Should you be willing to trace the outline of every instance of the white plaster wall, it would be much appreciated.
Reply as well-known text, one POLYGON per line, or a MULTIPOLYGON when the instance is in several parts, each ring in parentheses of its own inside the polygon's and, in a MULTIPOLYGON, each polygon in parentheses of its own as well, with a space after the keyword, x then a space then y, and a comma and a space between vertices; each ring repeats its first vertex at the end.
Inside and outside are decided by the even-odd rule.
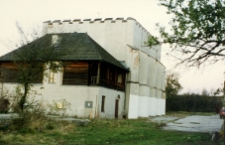
MULTIPOLYGON (((131 93, 125 93, 125 114, 127 118, 128 116, 128 114, 129 110, 128 112, 129 108, 130 94, 131 93)), ((131 86, 130 88, 131 85, 132 84, 127 82, 126 87, 125 85, 126 89, 125 87, 126 92, 130 92, 130 90, 131 86)), ((131 73, 128 73, 127 77, 129 77, 129 74, 131 73)))
POLYGON ((134 41, 133 45, 135 48, 139 48, 141 50, 143 42, 143 36, 142 32, 143 34, 142 26, 137 22, 135 22, 134 29, 133 41, 134 41))
POLYGON ((161 93, 163 94, 163 99, 162 97, 163 101, 163 113, 161 114, 165 115, 166 113, 166 102, 165 93, 161 93))
POLYGON ((138 118, 139 112, 139 84, 137 83, 130 83, 130 90, 132 90, 132 93, 129 94, 129 104, 128 108, 129 106, 128 113, 128 118, 138 118))
POLYGON ((125 108, 124 109, 125 93, 121 91, 118 91, 106 88, 100 87, 99 90, 98 104, 99 118, 115 118, 115 103, 117 98, 119 101, 118 118, 122 118, 123 117, 125 108), (103 112, 101 112, 101 106, 102 98, 103 94, 105 97, 105 111, 103 112), (118 97, 119 95, 119 99, 118 97))
POLYGON ((159 91, 157 95, 158 98, 162 98, 161 94, 162 88, 162 81, 163 77, 162 79, 163 70, 163 66, 160 64, 158 65, 157 78, 157 88, 159 91))
POLYGON ((153 58, 149 57, 149 61, 151 68, 150 66, 149 73, 149 82, 151 89, 151 97, 156 97, 154 93, 156 92, 154 90, 156 86, 157 72, 157 63, 153 58))
POLYGON ((149 65, 147 64, 149 63, 147 54, 146 54, 142 52, 140 52, 140 56, 139 71, 139 83, 142 84, 146 84, 147 86, 148 82, 148 78, 149 74, 148 69, 149 65))
MULTIPOLYGON (((127 47, 127 51, 128 50, 126 54, 127 56, 126 55, 127 63, 125 63, 129 66, 130 70, 129 74, 130 76, 127 81, 135 82, 139 82, 139 70, 140 56, 140 52, 137 50, 132 50, 131 48, 127 47)), ((130 93, 132 93, 132 89, 131 92, 127 92, 130 93)))
POLYGON ((150 110, 150 91, 149 86, 145 85, 140 85, 139 97, 138 104, 139 102, 138 116, 141 117, 148 117, 150 113, 149 114, 150 110))
POLYGON ((66 101, 71 103, 71 109, 67 111, 68 115, 75 115, 79 117, 86 117, 95 118, 96 114, 96 109, 95 111, 96 105, 96 97, 98 97, 99 88, 97 87, 77 86, 69 85, 65 85, 59 86, 53 84, 47 85, 46 86, 45 84, 44 89, 38 91, 42 94, 43 99, 48 101, 50 104, 52 100, 59 101, 62 99, 65 99, 66 101), (85 101, 92 101, 93 103, 93 105, 91 109, 87 109, 90 111, 88 112, 86 112, 85 107, 85 101))
POLYGON ((156 98, 155 105, 156 103, 155 110, 155 114, 157 115, 161 115, 162 105, 160 99, 161 98, 156 98))
POLYGON ((157 110, 157 115, 161 115, 162 106, 161 101, 161 99, 159 98, 157 98, 157 105, 158 103, 157 110))
POLYGON ((156 89, 155 94, 156 98, 160 98, 158 91, 160 86, 160 83, 161 79, 160 81, 161 74, 160 65, 159 62, 158 64, 156 60, 156 73, 154 83, 156 85, 154 85, 156 89))
MULTIPOLYGON (((125 53, 126 49, 125 49, 127 41, 126 39, 127 39, 126 35, 127 33, 127 27, 128 23, 123 23, 122 20, 118 20, 117 22, 113 23, 111 23, 111 20, 107 20, 103 25, 105 25, 105 30, 103 30, 105 41, 105 45, 102 47, 108 50, 107 51, 111 54, 116 58, 119 60, 125 60, 125 53), (119 36, 118 34, 119 32, 119 36)), ((132 31, 130 30, 131 32, 129 33, 132 33, 132 31)), ((128 39, 132 39, 130 38, 128 38, 128 39)), ((96 32, 95 34, 97 34, 96 32)), ((92 34, 91 36, 93 36, 92 34)), ((128 37, 130 37, 129 35, 128 37)), ((93 38, 95 38, 94 36, 93 38)))
POLYGON ((139 107, 138 109, 139 103, 139 95, 136 95, 130 94, 129 99, 130 97, 129 102, 129 106, 128 117, 129 119, 133 119, 138 118, 138 116, 139 110, 138 112, 139 107))
POLYGON ((156 102, 156 98, 154 97, 149 97, 150 101, 149 99, 150 103, 149 117, 150 116, 155 116, 156 114, 156 108, 157 110, 156 106, 157 108, 156 102))
POLYGON ((165 115, 166 113, 166 105, 165 107, 166 103, 165 98, 166 100, 165 96, 165 92, 164 94, 165 88, 165 84, 166 80, 165 76, 166 72, 165 71, 165 67, 161 65, 161 72, 160 83, 161 81, 159 88, 160 92, 159 93, 159 97, 161 101, 160 100, 161 107, 162 109, 160 113, 161 115, 165 115))
MULTIPOLYGON (((165 69, 167 68, 163 67, 162 70, 163 71, 162 74, 161 79, 162 77, 161 82, 161 88, 164 92, 165 91, 166 79, 166 70, 165 69)), ((162 97, 163 99, 163 96, 162 97)))
MULTIPOLYGON (((66 85, 62 85, 62 74, 60 71, 59 73, 55 74, 55 83, 48 83, 48 78, 44 77, 43 84, 35 84, 32 88, 32 90, 36 90, 39 95, 38 96, 37 94, 35 99, 44 101, 46 105, 47 104, 53 104, 53 100, 56 102, 62 102, 65 98, 66 102, 72 103, 70 107, 67 106, 67 108, 66 115, 73 116, 89 118, 98 118, 96 117, 105 118, 114 118, 115 114, 115 100, 118 96, 119 95, 120 96, 119 105, 119 118, 122 118, 124 111, 124 105, 125 93, 121 91, 114 90, 101 87, 90 86, 66 85), (105 108, 105 112, 103 113, 100 112, 101 98, 102 95, 106 96, 105 108), (85 108, 85 101, 92 101, 92 108, 85 108)), ((18 84, 4 83, 4 87, 11 92, 15 91, 15 89, 18 84)), ((48 72, 47 70, 46 73, 48 72)))
POLYGON ((155 116, 156 114, 156 94, 155 96, 156 88, 156 77, 157 73, 156 64, 157 63, 156 60, 151 57, 148 57, 149 66, 148 73, 149 78, 148 79, 148 83, 150 86, 149 85, 150 93, 150 107, 149 116, 155 116))
POLYGON ((166 100, 162 98, 161 99, 161 104, 162 106, 161 115, 165 115, 166 113, 166 107, 165 109, 166 104, 166 100))

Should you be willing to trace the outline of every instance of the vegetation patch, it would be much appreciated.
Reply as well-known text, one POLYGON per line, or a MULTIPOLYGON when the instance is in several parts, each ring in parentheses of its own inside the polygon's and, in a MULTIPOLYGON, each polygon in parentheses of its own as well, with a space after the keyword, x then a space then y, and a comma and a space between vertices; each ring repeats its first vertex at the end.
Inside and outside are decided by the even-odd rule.
POLYGON ((201 124, 198 122, 189 122, 192 124, 201 124))
POLYGON ((179 144, 187 144, 214 143, 210 141, 211 137, 209 134, 199 133, 186 133, 173 131, 161 130, 161 127, 165 125, 165 124, 149 122, 145 119, 129 120, 120 120, 96 119, 91 121, 88 125, 84 126, 76 126, 75 124, 66 122, 56 122, 52 120, 49 120, 42 130, 37 130, 32 132, 26 131, 27 132, 15 131, 1 131, 0 140, 1 144, 15 145, 13 144, 22 145, 50 145, 73 144, 77 144, 81 145, 90 144, 137 144, 149 144, 153 145, 172 144, 170 145, 179 144))

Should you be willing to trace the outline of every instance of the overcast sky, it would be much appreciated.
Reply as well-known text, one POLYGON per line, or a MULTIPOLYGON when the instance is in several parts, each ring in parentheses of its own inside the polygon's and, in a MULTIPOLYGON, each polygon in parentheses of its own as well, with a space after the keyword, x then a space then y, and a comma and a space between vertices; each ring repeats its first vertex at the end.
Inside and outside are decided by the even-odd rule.
MULTIPOLYGON (((158 0, 0 0, 0 56, 12 50, 12 48, 16 46, 15 44, 18 40, 18 36, 17 29, 15 23, 18 22, 24 30, 28 32, 34 28, 39 30, 42 26, 42 22, 49 20, 81 19, 94 18, 110 18, 125 17, 123 18, 131 17, 135 18, 138 22, 142 24, 150 33, 154 35, 158 35, 155 25, 156 23, 160 23, 161 25, 168 26, 170 16, 166 14, 166 10, 164 7, 158 6, 158 0), (9 44, 14 44, 10 46, 9 44), (6 44, 8 44, 6 48, 6 44)), ((180 73, 180 80, 181 84, 184 88, 182 92, 196 92, 201 93, 203 88, 207 89, 209 91, 212 89, 216 89, 222 86, 224 78, 224 74, 225 66, 223 61, 214 65, 198 69, 196 68, 186 68, 181 66, 174 69, 175 63, 174 59, 165 55, 169 51, 169 47, 163 45, 162 61, 168 70, 172 70, 180 73)))

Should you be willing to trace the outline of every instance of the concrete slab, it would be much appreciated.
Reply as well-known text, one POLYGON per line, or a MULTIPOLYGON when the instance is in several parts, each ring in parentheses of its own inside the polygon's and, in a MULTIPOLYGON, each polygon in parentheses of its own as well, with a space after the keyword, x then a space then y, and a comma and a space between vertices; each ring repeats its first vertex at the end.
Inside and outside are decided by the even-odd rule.
POLYGON ((18 114, 16 113, 12 113, 8 114, 0 114, 0 120, 3 119, 10 119, 18 117, 18 114))
POLYGON ((159 116, 151 118, 150 119, 151 121, 159 123, 166 123, 179 119, 178 117, 170 116, 159 116))
POLYGON ((65 117, 50 115, 47 116, 57 121, 66 121, 71 123, 75 123, 80 126, 82 126, 86 125, 91 121, 87 119, 78 119, 69 117, 65 117))
MULTIPOLYGON (((79 119, 68 117, 64 117, 52 115, 48 115, 48 117, 57 121, 67 121, 71 123, 76 123, 77 125, 82 126, 87 125, 90 121, 91 120, 85 119, 79 119)), ((12 119, 15 118, 19 117, 18 114, 14 113, 10 113, 12 114, 0 114, 0 126, 3 126, 7 124, 11 123, 12 119)))
POLYGON ((223 119, 221 119, 220 120, 219 115, 206 116, 192 115, 193 116, 188 116, 183 118, 173 117, 164 116, 158 117, 149 120, 151 120, 157 122, 161 121, 162 119, 162 123, 166 123, 166 127, 165 125, 162 129, 169 130, 181 131, 188 132, 203 132, 201 133, 213 132, 218 131, 219 132, 223 123, 223 119))

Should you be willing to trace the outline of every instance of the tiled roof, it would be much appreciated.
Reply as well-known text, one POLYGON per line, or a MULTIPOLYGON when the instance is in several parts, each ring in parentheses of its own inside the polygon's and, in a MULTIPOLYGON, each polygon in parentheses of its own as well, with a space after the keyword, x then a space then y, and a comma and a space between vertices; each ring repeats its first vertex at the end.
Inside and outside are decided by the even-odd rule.
MULTIPOLYGON (((97 43, 89 36, 85 33, 61 33, 59 34, 47 34, 44 36, 28 44, 29 45, 35 45, 39 46, 43 48, 48 47, 52 44, 52 35, 57 35, 60 39, 59 43, 56 47, 61 50, 62 48, 63 50, 63 54, 59 59, 59 61, 76 61, 74 60, 87 61, 93 60, 100 61, 104 61, 123 69, 128 70, 130 70, 122 64, 122 63, 117 60, 110 54, 97 43)), ((28 49, 32 47, 26 47, 26 45, 24 46, 19 48, 7 54, 0 57, 0 61, 13 61, 20 60, 16 56, 17 52, 21 50, 22 49, 28 49)))

